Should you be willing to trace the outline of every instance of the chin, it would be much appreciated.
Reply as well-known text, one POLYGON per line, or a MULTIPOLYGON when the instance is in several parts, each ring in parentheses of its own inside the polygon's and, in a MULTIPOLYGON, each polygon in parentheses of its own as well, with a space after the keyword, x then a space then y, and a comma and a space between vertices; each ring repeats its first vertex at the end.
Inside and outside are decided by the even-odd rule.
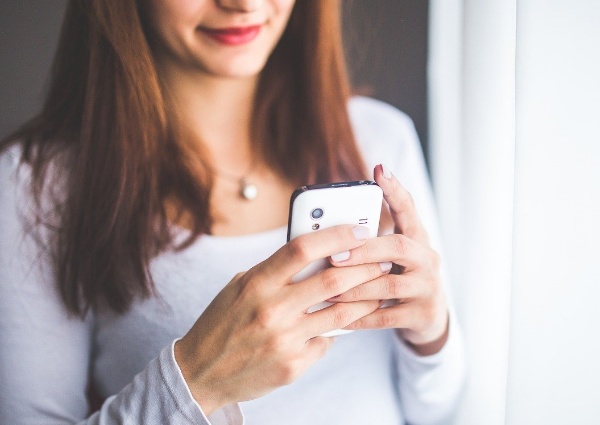
POLYGON ((200 65, 203 72, 216 77, 233 78, 244 78, 253 77, 259 74, 263 69, 266 62, 266 58, 258 61, 256 57, 250 58, 245 58, 241 57, 224 61, 218 61, 214 60, 208 61, 203 61, 200 65))

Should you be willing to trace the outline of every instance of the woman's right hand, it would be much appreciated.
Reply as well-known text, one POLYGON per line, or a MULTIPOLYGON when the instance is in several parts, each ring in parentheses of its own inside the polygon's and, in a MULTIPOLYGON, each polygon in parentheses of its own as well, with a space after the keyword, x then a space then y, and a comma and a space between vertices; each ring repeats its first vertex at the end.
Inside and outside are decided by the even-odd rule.
POLYGON ((306 314, 308 308, 386 273, 378 263, 341 268, 330 268, 297 283, 292 283, 292 277, 313 261, 356 248, 364 244, 368 236, 368 229, 360 226, 343 225, 301 236, 288 243, 266 260, 246 272, 237 274, 214 299, 187 334, 175 346, 175 358, 194 397, 207 415, 231 403, 258 398, 281 386, 292 383, 323 355, 333 343, 333 339, 318 336, 326 332, 344 327, 377 309, 380 304, 377 300, 335 304, 317 312, 306 314))

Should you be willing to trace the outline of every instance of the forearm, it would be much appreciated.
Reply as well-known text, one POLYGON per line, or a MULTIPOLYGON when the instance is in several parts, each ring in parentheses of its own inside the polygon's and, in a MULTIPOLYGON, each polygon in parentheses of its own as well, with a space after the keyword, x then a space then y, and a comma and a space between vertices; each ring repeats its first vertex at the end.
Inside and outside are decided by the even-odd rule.
POLYGON ((241 411, 237 405, 226 406, 227 413, 219 412, 214 409, 207 413, 194 399, 175 360, 173 344, 163 349, 157 358, 150 362, 144 371, 135 376, 134 380, 116 395, 107 399, 100 410, 79 425, 115 425, 123 423, 143 423, 211 425, 242 425, 244 421, 241 411))

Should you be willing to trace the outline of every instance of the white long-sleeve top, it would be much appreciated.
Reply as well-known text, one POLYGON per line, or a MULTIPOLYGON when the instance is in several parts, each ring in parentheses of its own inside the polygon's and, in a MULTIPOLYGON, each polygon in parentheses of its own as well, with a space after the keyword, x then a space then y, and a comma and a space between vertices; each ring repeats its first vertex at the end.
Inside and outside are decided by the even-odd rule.
MULTIPOLYGON (((286 228, 237 237, 203 236, 182 252, 164 252, 152 260, 151 269, 159 296, 136 302, 126 314, 93 311, 83 320, 69 317, 58 294, 51 269, 34 240, 28 235, 21 214, 27 214, 29 170, 27 166, 17 167, 22 150, 18 145, 0 155, 0 424, 166 424, 329 425, 333 424, 356 425, 445 424, 457 402, 465 372, 463 344, 456 317, 451 314, 449 339, 443 349, 435 355, 423 357, 414 354, 391 329, 358 331, 340 337, 324 357, 295 382, 258 399, 228 406, 207 417, 202 410, 202 404, 193 399, 174 357, 173 343, 187 332, 210 302, 237 272, 246 270, 268 257, 286 242, 286 228), (101 396, 107 397, 100 411, 90 415, 85 389, 92 378, 101 396)), ((411 192, 435 248, 440 250, 434 203, 418 138, 409 118, 389 105, 367 98, 353 98, 349 105, 352 124, 363 156, 370 167, 384 162, 411 192)), ((186 230, 174 229, 184 238, 186 230)))

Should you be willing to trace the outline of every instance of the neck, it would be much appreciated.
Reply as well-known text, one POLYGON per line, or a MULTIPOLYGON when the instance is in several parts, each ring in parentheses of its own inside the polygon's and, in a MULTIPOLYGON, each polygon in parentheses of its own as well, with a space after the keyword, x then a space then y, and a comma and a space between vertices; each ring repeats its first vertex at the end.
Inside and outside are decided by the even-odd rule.
POLYGON ((247 166, 251 155, 251 144, 250 127, 252 116, 252 108, 259 75, 241 78, 228 78, 218 77, 199 72, 192 73, 173 68, 165 70, 165 76, 171 95, 174 99, 178 115, 195 139, 201 143, 211 157, 211 162, 225 170, 238 170, 247 166))

